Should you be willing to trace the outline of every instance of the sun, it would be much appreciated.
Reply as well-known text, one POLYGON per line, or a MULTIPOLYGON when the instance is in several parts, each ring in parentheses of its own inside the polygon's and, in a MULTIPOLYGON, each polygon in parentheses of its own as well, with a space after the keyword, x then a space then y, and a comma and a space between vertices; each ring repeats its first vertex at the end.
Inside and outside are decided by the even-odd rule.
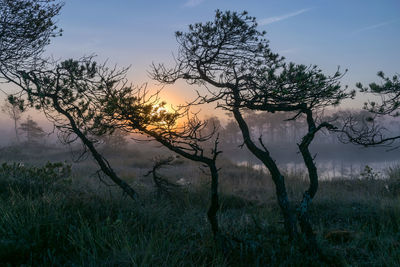
POLYGON ((153 106, 153 114, 155 115, 159 115, 163 114, 168 113, 170 112, 168 108, 167 109, 166 104, 162 103, 161 104, 157 104, 153 106))

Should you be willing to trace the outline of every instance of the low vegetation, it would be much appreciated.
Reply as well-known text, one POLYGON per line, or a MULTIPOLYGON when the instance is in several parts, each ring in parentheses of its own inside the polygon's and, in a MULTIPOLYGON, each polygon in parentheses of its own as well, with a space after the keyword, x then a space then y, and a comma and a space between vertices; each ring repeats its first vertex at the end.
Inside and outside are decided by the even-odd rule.
POLYGON ((342 141, 365 146, 390 145, 400 139, 398 135, 388 135, 383 123, 387 117, 399 117, 399 74, 391 78, 380 72, 383 84, 355 85, 362 92, 382 96, 382 103, 369 102, 364 106, 369 113, 336 113, 332 118, 323 116, 325 108, 336 106, 346 99, 354 97, 355 92, 340 84, 343 75, 339 70, 329 77, 316 66, 307 66, 289 62, 271 50, 264 31, 259 31, 256 19, 245 12, 216 11, 214 20, 190 25, 186 32, 175 32, 179 48, 174 66, 153 65, 149 75, 163 85, 172 84, 179 80, 207 89, 207 95, 197 91, 198 98, 169 112, 157 92, 149 92, 145 86, 135 86, 126 78, 127 68, 110 67, 95 61, 93 56, 56 61, 44 57, 43 53, 53 37, 62 35, 55 19, 64 4, 55 0, 0 0, 0 83, 13 85, 20 91, 6 92, 8 101, 1 109, 14 121, 15 145, 0 150, 0 160, 5 160, 0 167, 0 265, 47 266, 278 266, 399 266, 400 180, 398 167, 389 168, 385 177, 368 166, 356 177, 349 179, 319 180, 315 158, 309 148, 323 129, 340 133, 342 141), (19 124, 22 112, 33 107, 42 112, 53 125, 60 141, 74 150, 79 142, 85 150, 76 157, 81 161, 89 152, 97 167, 86 162, 72 165, 56 162, 42 165, 46 158, 66 160, 66 155, 50 145, 45 146, 45 133, 31 117, 19 124), (271 152, 268 140, 276 144, 275 134, 287 143, 296 143, 307 171, 296 175, 287 174, 271 152), (164 154, 168 150, 175 154, 151 166, 151 160, 142 157, 146 151, 141 149, 133 152, 123 139, 129 134, 144 135, 162 145, 164 154), (240 166, 219 155, 223 144, 233 147, 237 142, 262 163, 268 172, 254 169, 252 165, 240 166), (234 116, 224 130, 216 117, 201 121, 189 112, 190 107, 210 103, 234 116), (277 113, 285 121, 279 129, 265 116, 277 113), (267 140, 261 136, 267 123, 268 127, 267 140), (20 140, 19 130, 25 133, 26 141, 20 140), (179 154, 180 167, 171 163, 177 159, 179 154), (194 162, 202 163, 201 172, 194 162), (341 125, 330 124, 340 119, 341 125), (208 218, 212 231, 206 226, 208 218))
MULTIPOLYGON (((400 245, 399 241, 400 215, 399 193, 400 179, 398 168, 390 168, 387 179, 376 179, 372 176, 351 180, 321 181, 320 190, 309 212, 315 226, 317 241, 323 249, 322 256, 310 255, 301 243, 292 246, 284 232, 278 206, 274 200, 274 192, 261 192, 245 182, 253 179, 267 187, 271 186, 265 176, 245 166, 229 166, 229 161, 224 161, 225 168, 220 171, 223 191, 221 195, 221 209, 218 215, 221 229, 229 239, 229 249, 224 251, 217 248, 208 226, 205 212, 208 202, 208 178, 197 171, 199 182, 195 185, 182 186, 167 196, 157 196, 155 187, 136 184, 142 197, 140 203, 122 195, 120 191, 101 184, 88 183, 84 184, 82 180, 94 181, 80 176, 66 164, 52 163, 37 167, 18 164, 3 164, 0 170, 1 187, 0 198, 0 265, 65 266, 108 266, 123 265, 146 266, 253 266, 262 265, 345 266, 349 264, 356 266, 395 266, 400 264, 400 245), (241 180, 240 188, 245 190, 235 191, 235 180, 241 180), (233 170, 242 178, 231 175, 233 170)), ((308 186, 304 177, 287 177, 292 186, 288 189, 289 194, 300 201, 302 191, 308 186)), ((168 178, 179 173, 171 169, 168 178)))

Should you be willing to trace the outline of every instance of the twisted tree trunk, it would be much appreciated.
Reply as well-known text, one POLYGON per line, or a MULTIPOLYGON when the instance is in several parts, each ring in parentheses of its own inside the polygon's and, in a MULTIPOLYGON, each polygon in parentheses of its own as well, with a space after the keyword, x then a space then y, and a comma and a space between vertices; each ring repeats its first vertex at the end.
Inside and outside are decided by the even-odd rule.
POLYGON ((272 177, 272 179, 275 185, 277 200, 283 216, 285 228, 291 240, 292 239, 296 238, 297 234, 296 217, 290 204, 287 193, 285 183, 284 176, 281 174, 277 165, 270 155, 268 150, 263 144, 260 137, 260 142, 263 146, 264 150, 257 147, 251 139, 249 129, 238 108, 233 109, 234 116, 241 130, 243 136, 244 142, 247 147, 268 169, 272 177))
POLYGON ((318 127, 316 125, 310 109, 306 109, 302 111, 306 114, 307 119, 308 129, 307 134, 303 137, 301 142, 298 146, 309 174, 309 182, 310 180, 309 188, 304 192, 302 200, 298 209, 298 217, 301 230, 305 235, 310 244, 312 249, 314 250, 318 249, 316 240, 315 235, 313 231, 312 226, 309 215, 309 207, 318 189, 318 175, 316 166, 314 161, 309 150, 309 146, 313 140, 317 132, 324 127, 330 129, 334 128, 332 125, 326 122, 321 123, 318 127))
POLYGON ((138 195, 135 190, 124 181, 120 178, 118 176, 111 167, 107 160, 98 152, 94 145, 79 128, 76 123, 73 117, 65 110, 61 107, 57 101, 57 99, 53 98, 53 106, 57 112, 63 115, 67 118, 74 133, 80 138, 83 143, 89 150, 103 172, 104 173, 130 197, 134 200, 137 200, 138 195))

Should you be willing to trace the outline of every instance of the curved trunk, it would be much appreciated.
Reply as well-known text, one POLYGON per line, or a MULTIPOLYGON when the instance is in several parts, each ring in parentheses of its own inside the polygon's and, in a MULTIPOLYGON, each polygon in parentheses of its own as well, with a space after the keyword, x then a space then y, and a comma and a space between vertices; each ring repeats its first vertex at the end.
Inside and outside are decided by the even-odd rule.
POLYGON ((309 151, 308 146, 300 144, 299 146, 301 154, 302 154, 304 161, 309 173, 309 177, 310 183, 309 188, 304 192, 302 201, 298 210, 298 217, 300 225, 301 230, 306 236, 309 241, 310 241, 314 246, 316 242, 309 216, 308 212, 309 206, 317 191, 318 187, 318 178, 317 169, 309 151))
POLYGON ((316 128, 315 122, 312 115, 312 111, 307 109, 303 112, 307 115, 308 132, 302 139, 301 143, 298 145, 309 174, 309 182, 310 180, 309 188, 304 192, 302 200, 298 209, 298 217, 300 225, 301 231, 305 234, 311 245, 313 249, 317 248, 316 240, 315 237, 310 220, 308 211, 311 203, 318 189, 318 175, 316 166, 309 150, 309 146, 314 138, 315 134, 323 127, 333 127, 327 123, 322 123, 316 128))
POLYGON ((218 170, 216 166, 216 158, 219 153, 215 146, 213 158, 209 158, 202 155, 195 154, 191 154, 186 151, 181 149, 151 130, 149 130, 144 127, 136 126, 137 129, 146 134, 150 136, 170 150, 188 159, 193 161, 205 163, 209 167, 211 175, 211 203, 207 213, 207 215, 213 234, 214 238, 216 239, 219 233, 219 229, 217 217, 216 215, 219 209, 218 188, 218 170))
POLYGON ((137 197, 137 194, 135 190, 125 182, 117 176, 117 175, 111 167, 106 159, 98 152, 93 143, 93 142, 88 139, 85 135, 78 127, 74 119, 68 112, 61 108, 56 99, 53 99, 53 106, 55 110, 66 117, 69 121, 71 127, 73 131, 81 140, 84 144, 89 150, 103 172, 117 185, 131 198, 136 201, 137 197))
POLYGON ((272 179, 275 185, 278 204, 281 210, 282 214, 284 218, 284 222, 285 228, 291 239, 293 239, 297 236, 296 218, 290 204, 287 194, 284 178, 275 162, 270 155, 269 151, 268 151, 264 145, 264 151, 257 147, 251 139, 250 134, 248 127, 241 114, 238 108, 233 109, 234 116, 241 130, 243 136, 244 142, 249 150, 267 167, 272 177, 272 179))

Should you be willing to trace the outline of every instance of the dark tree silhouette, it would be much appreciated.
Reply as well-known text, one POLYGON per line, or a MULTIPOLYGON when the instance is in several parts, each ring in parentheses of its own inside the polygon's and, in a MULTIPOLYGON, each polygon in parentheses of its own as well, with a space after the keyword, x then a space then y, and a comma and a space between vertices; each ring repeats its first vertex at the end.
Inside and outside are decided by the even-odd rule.
POLYGON ((179 188, 180 185, 171 182, 167 179, 158 174, 158 171, 162 168, 173 165, 177 164, 177 157, 173 156, 170 156, 166 157, 156 157, 154 160, 153 166, 151 170, 144 176, 146 177, 150 175, 151 174, 152 175, 154 184, 157 189, 157 194, 159 198, 162 194, 168 195, 166 196, 171 196, 171 192, 176 189, 179 188))
MULTIPOLYGON (((255 97, 251 98, 245 99, 244 107, 254 110, 263 110, 271 112, 282 111, 290 112, 294 111, 298 113, 289 120, 297 120, 301 115, 305 116, 305 120, 307 127, 307 132, 302 138, 298 146, 308 171, 310 184, 308 189, 304 192, 302 200, 298 209, 298 217, 300 224, 300 229, 315 246, 315 239, 308 214, 308 208, 318 189, 318 176, 317 169, 309 148, 317 132, 324 128, 331 130, 337 129, 328 121, 324 121, 317 123, 315 117, 318 112, 325 107, 339 104, 341 100, 355 96, 353 92, 345 92, 346 88, 341 87, 339 81, 343 75, 338 71, 332 76, 326 76, 315 66, 307 67, 303 65, 297 65, 290 63, 281 67, 279 75, 275 76, 271 75, 272 82, 274 83, 274 90, 269 92, 262 88, 249 89, 255 97)), ((267 151, 260 138, 259 140, 265 151, 267 151)))
POLYGON ((182 111, 168 112, 164 109, 165 103, 159 102, 157 94, 147 98, 146 91, 139 87, 134 87, 125 81, 125 74, 127 70, 108 69, 105 65, 99 65, 91 57, 78 60, 67 60, 60 63, 51 64, 45 69, 19 72, 19 78, 12 81, 22 89, 29 103, 44 112, 46 116, 59 130, 64 141, 70 143, 80 139, 84 145, 91 153, 103 172, 126 193, 132 198, 136 198, 136 192, 116 174, 106 159, 100 154, 95 146, 97 140, 96 136, 112 133, 116 130, 122 130, 126 132, 138 132, 147 135, 183 157, 203 163, 209 168, 212 177, 211 190, 211 205, 208 212, 208 216, 215 236, 219 237, 218 224, 216 214, 218 210, 218 170, 216 166, 216 160, 219 153, 218 148, 218 138, 215 139, 213 148, 209 154, 200 146, 200 142, 205 142, 214 136, 214 131, 210 131, 206 123, 198 120, 196 116, 189 116, 188 110, 182 111), (179 124, 179 119, 185 119, 179 124), (208 133, 203 133, 206 128, 208 133))
POLYGON ((378 146, 382 145, 387 146, 391 145, 400 138, 400 134, 390 134, 383 125, 382 120, 383 116, 389 116, 396 117, 400 116, 400 75, 396 74, 392 78, 388 77, 381 71, 377 74, 382 80, 380 84, 374 82, 369 84, 368 86, 363 86, 362 83, 357 83, 356 86, 360 91, 360 92, 372 94, 381 98, 380 103, 375 101, 369 101, 364 104, 364 109, 370 113, 360 118, 351 114, 342 120, 342 126, 339 131, 341 134, 339 139, 343 142, 349 142, 360 145, 366 146, 378 146))
POLYGON ((146 89, 136 90, 131 87, 126 87, 119 90, 115 88, 105 88, 104 106, 101 123, 106 127, 115 127, 129 132, 142 133, 161 144, 170 150, 183 157, 193 161, 202 163, 209 168, 211 179, 211 203, 207 213, 208 217, 214 237, 218 241, 222 240, 216 215, 219 209, 218 190, 218 169, 216 165, 216 160, 221 151, 218 150, 218 134, 214 140, 213 146, 208 153, 202 145, 212 140, 216 133, 215 125, 209 126, 208 122, 199 120, 195 114, 190 115, 188 109, 179 109, 169 113, 164 107, 167 103, 159 101, 158 94, 147 97, 146 89), (144 108, 139 109, 134 104, 138 102, 145 103, 144 108))
POLYGON ((20 71, 15 79, 11 80, 14 84, 20 87, 30 105, 43 111, 46 116, 55 126, 59 130, 60 138, 67 143, 71 143, 77 140, 81 140, 85 149, 89 150, 91 154, 100 167, 102 171, 132 199, 136 199, 137 193, 115 173, 107 160, 100 154, 95 146, 96 140, 95 136, 109 133, 113 131, 98 126, 100 113, 99 108, 99 100, 98 92, 102 92, 103 88, 111 88, 125 85, 125 77, 126 69, 119 70, 113 69, 109 69, 104 65, 99 65, 90 57, 79 60, 67 60, 60 63, 47 64, 46 68, 28 71, 20 71))
POLYGON ((309 172, 310 187, 304 194, 299 210, 300 225, 303 232, 313 241, 313 235, 307 214, 309 204, 317 191, 318 183, 318 177, 316 168, 308 148, 316 133, 323 128, 334 128, 327 122, 316 124, 313 113, 318 110, 331 105, 336 105, 344 98, 351 97, 354 93, 346 93, 338 82, 342 75, 338 70, 332 77, 323 75, 321 70, 314 66, 307 66, 285 63, 284 59, 270 50, 268 42, 264 37, 265 32, 258 32, 255 18, 248 16, 246 12, 241 13, 216 11, 215 21, 190 25, 187 33, 177 32, 176 37, 180 46, 175 67, 170 69, 161 64, 153 66, 152 77, 162 83, 173 83, 179 79, 184 79, 190 84, 204 85, 208 88, 207 94, 198 92, 199 97, 194 103, 199 104, 204 103, 217 102, 217 107, 232 112, 242 134, 244 143, 247 147, 269 170, 275 185, 278 202, 283 214, 286 230, 291 238, 297 237, 297 222, 286 192, 285 180, 276 163, 260 136, 258 146, 251 136, 248 124, 242 114, 246 109, 273 112, 297 112, 293 120, 304 114, 307 119, 308 131, 299 145, 300 150, 309 172))
POLYGON ((380 104, 373 101, 368 102, 370 103, 365 103, 365 109, 375 114, 381 115, 400 116, 400 74, 395 75, 391 78, 386 76, 381 70, 377 75, 381 78, 382 82, 379 84, 375 83, 370 83, 368 87, 364 86, 360 83, 356 83, 356 87, 360 89, 361 92, 371 93, 380 96, 382 100, 380 104))
POLYGON ((53 0, 0 0, 0 73, 4 76, 15 75, 17 70, 23 69, 27 70, 40 64, 38 61, 44 49, 49 43, 51 38, 61 34, 61 30, 59 30, 55 24, 55 18, 58 14, 63 4, 57 3, 53 0))

